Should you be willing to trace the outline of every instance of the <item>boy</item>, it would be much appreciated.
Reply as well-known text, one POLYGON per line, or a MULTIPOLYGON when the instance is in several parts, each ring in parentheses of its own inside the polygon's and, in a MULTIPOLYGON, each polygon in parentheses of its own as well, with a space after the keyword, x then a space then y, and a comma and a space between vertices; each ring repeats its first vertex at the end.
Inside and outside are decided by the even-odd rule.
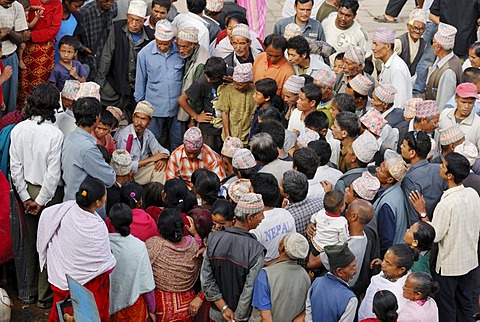
POLYGON ((211 123, 214 119, 215 113, 213 106, 213 102, 218 99, 217 89, 222 83, 227 69, 225 61, 221 58, 217 57, 211 57, 206 61, 203 73, 186 91, 182 93, 178 100, 179 105, 192 117, 191 126, 197 123, 202 132, 203 142, 212 148, 216 152, 220 154, 223 142, 221 137, 222 129, 216 127, 211 123), (198 103, 193 106, 193 102, 198 103))
MULTIPOLYGON (((20 0, 18 1, 23 7, 25 12, 25 16, 28 23, 28 28, 29 30, 33 29, 38 22, 40 18, 41 18, 44 11, 44 8, 40 6, 31 6, 31 4, 29 0, 20 0), (28 22, 29 16, 31 10, 35 10, 35 15, 32 21, 28 22)), ((26 46, 27 45, 23 42, 18 46, 17 55, 18 53, 19 67, 21 69, 26 69, 26 65, 23 61, 23 53, 26 46)))
POLYGON ((56 63, 54 68, 49 79, 49 81, 61 91, 62 91, 66 80, 76 80, 82 83, 86 81, 87 73, 85 69, 82 64, 78 61, 73 59, 77 52, 76 48, 79 42, 72 36, 67 35, 62 37, 59 43, 60 62, 56 63))
POLYGON ((98 145, 104 146, 107 150, 111 156, 116 149, 115 142, 110 133, 114 127, 115 118, 111 112, 107 110, 102 110, 100 117, 100 121, 99 123, 92 133, 92 135, 96 140, 98 145))

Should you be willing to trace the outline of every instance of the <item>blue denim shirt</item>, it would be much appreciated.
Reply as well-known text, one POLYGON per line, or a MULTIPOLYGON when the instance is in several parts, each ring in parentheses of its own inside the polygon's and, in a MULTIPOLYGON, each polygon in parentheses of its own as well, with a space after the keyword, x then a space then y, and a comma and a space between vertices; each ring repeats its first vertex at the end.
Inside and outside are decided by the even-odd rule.
POLYGON ((153 117, 169 117, 176 116, 178 111, 179 106, 177 101, 181 93, 183 74, 184 61, 179 54, 176 43, 173 43, 169 52, 165 56, 158 48, 155 40, 153 40, 138 53, 137 60, 136 77, 134 98, 138 102, 144 100, 149 101, 155 109, 153 117))
MULTIPOLYGON (((314 40, 318 40, 325 41, 325 37, 323 29, 321 23, 314 19, 310 18, 309 19, 302 34, 305 38, 309 38, 314 40)), ((296 15, 290 17, 284 18, 280 20, 275 24, 273 33, 283 36, 285 31, 286 26, 291 23, 295 23, 295 19, 296 15)))

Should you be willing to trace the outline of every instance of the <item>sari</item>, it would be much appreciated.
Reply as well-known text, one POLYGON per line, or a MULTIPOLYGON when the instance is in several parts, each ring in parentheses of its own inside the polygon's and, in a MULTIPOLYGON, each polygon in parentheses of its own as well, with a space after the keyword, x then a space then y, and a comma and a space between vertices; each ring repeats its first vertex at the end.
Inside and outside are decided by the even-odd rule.
POLYGON ((251 30, 252 30, 257 34, 260 39, 264 39, 265 35, 266 15, 266 11, 267 7, 266 4, 266 0, 237 0, 237 4, 241 6, 246 9, 247 15, 247 20, 249 24, 251 30))

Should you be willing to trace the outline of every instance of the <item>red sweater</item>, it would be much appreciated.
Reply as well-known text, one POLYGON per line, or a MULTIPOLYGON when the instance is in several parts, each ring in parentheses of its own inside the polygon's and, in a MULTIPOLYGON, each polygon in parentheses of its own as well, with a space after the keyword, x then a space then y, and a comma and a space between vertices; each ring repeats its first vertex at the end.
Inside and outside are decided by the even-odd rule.
MULTIPOLYGON (((39 0, 30 0, 32 6, 43 6, 45 10, 42 16, 31 32, 31 41, 35 43, 44 43, 49 41, 54 42, 57 34, 60 28, 62 22, 62 18, 63 10, 61 1, 57 0, 51 0, 47 3, 43 3, 39 0)), ((29 14, 28 21, 32 21, 35 16, 35 11, 31 10, 29 14)))

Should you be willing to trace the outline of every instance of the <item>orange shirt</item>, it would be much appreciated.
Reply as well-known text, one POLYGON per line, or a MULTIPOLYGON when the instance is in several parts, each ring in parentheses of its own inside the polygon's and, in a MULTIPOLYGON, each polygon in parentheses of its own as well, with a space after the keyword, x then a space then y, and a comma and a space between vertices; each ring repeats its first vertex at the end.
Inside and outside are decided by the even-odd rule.
POLYGON ((275 80, 277 84, 277 95, 283 96, 282 92, 283 86, 286 81, 290 76, 296 74, 293 68, 284 56, 278 63, 269 65, 267 61, 267 56, 265 52, 258 55, 255 59, 253 66, 253 81, 255 82, 261 79, 267 78, 271 78, 275 80))

